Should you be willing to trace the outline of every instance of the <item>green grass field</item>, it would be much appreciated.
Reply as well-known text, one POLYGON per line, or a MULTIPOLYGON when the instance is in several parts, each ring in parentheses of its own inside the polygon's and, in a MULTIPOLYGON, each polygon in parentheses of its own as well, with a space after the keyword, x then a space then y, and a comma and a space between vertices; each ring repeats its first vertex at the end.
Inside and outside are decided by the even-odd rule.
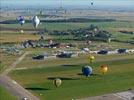
MULTIPOLYGON (((103 29, 104 28, 109 28, 107 27, 112 28, 129 28, 129 29, 134 27, 134 22, 126 21, 117 21, 113 22, 86 22, 82 23, 78 22, 77 23, 71 22, 62 22, 48 23, 49 22, 43 23, 43 22, 37 27, 40 28, 45 28, 49 30, 63 30, 72 29, 76 29, 84 27, 87 27, 91 25, 92 24, 96 25, 101 28, 103 29)), ((18 24, 5 24, 7 25, 1 24, 1 26, 13 28, 23 28, 23 29, 27 28, 34 29, 31 23, 27 23, 22 26, 22 27, 18 24)))
POLYGON ((0 48, 0 63, 1 61, 0 66, 0 73, 1 73, 7 68, 10 66, 11 66, 12 63, 18 58, 19 58, 19 55, 13 55, 4 53, 0 48))
MULTIPOLYGON (((46 52, 51 52, 59 49, 41 48, 28 48, 22 50, 27 51, 32 51, 33 53, 26 56, 26 58, 16 66, 17 68, 12 71, 9 75, 21 85, 28 90, 38 97, 42 100, 70 100, 73 98, 82 98, 110 93, 122 91, 127 90, 131 88, 134 89, 134 54, 110 55, 95 55, 96 59, 93 64, 89 64, 89 62, 86 55, 82 55, 77 58, 64 59, 44 60, 39 61, 31 59, 35 53, 46 52), (93 67, 94 74, 90 77, 86 78, 86 77, 81 75, 81 68, 86 65, 89 65, 93 67), (99 66, 103 64, 108 64, 108 73, 104 75, 101 74, 99 70, 99 66), (57 89, 53 84, 53 78, 62 78, 62 85, 57 89)), ((109 43, 98 41, 93 41, 90 46, 84 45, 86 41, 77 41, 73 40, 71 35, 67 36, 55 36, 45 33, 46 38, 45 43, 46 43, 48 39, 53 39, 55 42, 72 43, 76 44, 77 42, 79 48, 85 47, 89 47, 90 50, 96 50, 105 49, 112 50, 121 48, 132 49, 134 48, 133 44, 123 43, 129 41, 134 41, 134 35, 126 34, 119 32, 121 30, 134 31, 134 22, 126 21, 117 21, 113 22, 95 22, 75 23, 71 22, 65 23, 66 22, 60 23, 42 23, 37 27, 40 29, 46 29, 50 31, 57 30, 61 31, 71 29, 71 30, 76 29, 88 27, 92 24, 97 25, 101 30, 105 30, 113 34, 119 42, 111 41, 113 42, 109 43)), ((0 24, 1 27, 10 28, 17 28, 17 31, 8 31, 8 30, 0 32, 0 41, 2 46, 7 46, 10 44, 14 45, 19 43, 28 39, 37 40, 41 37, 39 35, 27 34, 28 31, 25 31, 25 29, 34 29, 29 32, 34 33, 36 31, 33 27, 31 23, 25 23, 22 27, 18 24, 0 24), (24 29, 24 34, 20 34, 20 29, 24 29)), ((0 73, 10 66, 19 56, 15 55, 9 55, 0 50, 1 59, 0 60, 0 73)), ((14 100, 14 99, 4 88, 0 86, 0 100, 14 100)))
MULTIPOLYGON (((40 29, 44 29, 44 28, 51 31, 54 30, 60 30, 60 31, 64 30, 73 29, 71 30, 76 29, 88 27, 92 24, 97 25, 100 29, 105 30, 113 34, 113 36, 115 36, 117 40, 124 42, 129 41, 133 41, 134 35, 120 33, 119 31, 122 30, 134 31, 134 22, 126 21, 117 21, 113 22, 93 22, 77 23, 70 22, 64 23, 66 22, 60 23, 56 23, 58 22, 52 23, 47 23, 49 22, 43 23, 43 22, 37 27, 40 29)), ((22 26, 22 27, 18 24, 1 24, 1 27, 14 28, 18 28, 18 30, 23 29, 25 33, 25 29, 33 29, 34 32, 34 29, 31 23, 27 23, 22 26)), ((3 40, 5 35, 1 34, 1 37, 3 40), (3 35, 3 38, 2 37, 3 35)), ((62 37, 60 36, 59 38, 61 39, 62 37)), ((12 34, 11 32, 10 37, 12 34)), ((31 37, 32 36, 28 37, 31 38, 31 37)), ((14 34, 13 35, 14 37, 14 34)))
MULTIPOLYGON (((42 66, 39 68, 35 68, 19 70, 14 70, 11 74, 10 72, 11 77, 21 84, 22 86, 33 93, 37 96, 42 100, 70 100, 73 98, 81 98, 91 96, 99 95, 127 90, 131 88, 134 88, 134 77, 133 79, 134 73, 134 56, 129 54, 130 55, 122 55, 96 56, 96 61, 92 64, 88 64, 88 60, 81 58, 81 60, 77 58, 73 59, 64 59, 60 61, 51 61, 47 64, 44 60, 44 66, 41 62, 37 64, 37 62, 33 63, 32 65, 30 61, 28 66, 28 62, 29 61, 25 61, 26 63, 23 62, 22 65, 24 67, 33 66, 31 67, 42 66), (85 76, 80 75, 82 66, 86 66, 84 65, 89 65, 93 67, 94 74, 90 77, 86 78, 85 76), (103 75, 101 74, 99 70, 99 66, 103 64, 107 64, 109 66, 108 69, 109 69, 107 74, 103 75), (57 77, 62 79, 62 85, 58 88, 56 88, 53 84, 52 79, 57 77)), ((19 64, 18 67, 20 66, 19 64)))
POLYGON ((1 86, 0 87, 0 100, 16 100, 16 98, 9 93, 6 89, 1 86))

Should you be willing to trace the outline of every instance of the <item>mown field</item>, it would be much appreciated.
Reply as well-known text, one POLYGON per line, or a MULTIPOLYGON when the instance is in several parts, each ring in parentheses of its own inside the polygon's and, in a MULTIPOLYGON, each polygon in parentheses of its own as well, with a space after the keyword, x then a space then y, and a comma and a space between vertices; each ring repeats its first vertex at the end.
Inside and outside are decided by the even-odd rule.
POLYGON ((1 86, 0 87, 0 100, 16 100, 16 98, 9 93, 6 89, 1 86))
MULTIPOLYGON (((88 60, 89 55, 87 54, 82 54, 78 56, 80 57, 71 58, 67 59, 69 58, 63 58, 65 59, 61 58, 52 59, 46 60, 48 59, 42 60, 33 60, 32 57, 36 55, 44 52, 45 51, 40 52, 42 51, 33 51, 33 53, 26 56, 25 59, 24 59, 15 67, 20 68, 33 68, 44 67, 48 67, 59 66, 69 64, 80 64, 89 63, 89 58, 88 60)), ((94 55, 96 59, 95 61, 97 62, 104 61, 109 60, 107 61, 112 60, 125 59, 129 59, 129 58, 133 59, 134 58, 134 54, 130 54, 122 55, 118 54, 116 55, 94 55)))
POLYGON ((38 40, 39 38, 39 36, 30 34, 26 34, 12 33, 7 33, 9 34, 4 33, 2 34, 1 32, 0 43, 18 43, 22 42, 26 40, 38 40))
POLYGON ((18 65, 18 67, 33 67, 35 68, 27 69, 15 70, 10 73, 10 76, 23 86, 23 87, 31 92, 37 96, 42 100, 71 100, 72 98, 76 99, 78 98, 82 98, 90 96, 100 95, 110 93, 122 91, 134 88, 134 77, 133 79, 134 73, 134 56, 130 54, 126 55, 122 55, 96 56, 96 60, 93 64, 89 64, 88 60, 87 58, 83 59, 84 58, 66 59, 58 60, 52 61, 54 60, 48 61, 38 61, 40 62, 33 61, 32 63, 27 59, 23 61, 26 61, 18 65), (81 75, 81 67, 86 65, 88 65, 92 66, 94 74, 91 76, 87 78, 85 76, 81 75), (107 74, 103 75, 100 73, 100 69, 99 65, 107 64, 109 69, 107 74), (62 80, 62 85, 58 88, 56 88, 53 84, 53 79, 55 78, 61 78, 62 80))

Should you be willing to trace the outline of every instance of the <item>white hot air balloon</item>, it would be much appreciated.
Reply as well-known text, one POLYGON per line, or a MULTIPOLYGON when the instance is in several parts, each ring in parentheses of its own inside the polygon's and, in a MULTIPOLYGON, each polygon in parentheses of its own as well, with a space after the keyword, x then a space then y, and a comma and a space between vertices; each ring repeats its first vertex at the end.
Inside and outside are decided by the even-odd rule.
POLYGON ((34 16, 32 20, 32 21, 34 28, 37 28, 40 22, 39 18, 36 16, 34 16))

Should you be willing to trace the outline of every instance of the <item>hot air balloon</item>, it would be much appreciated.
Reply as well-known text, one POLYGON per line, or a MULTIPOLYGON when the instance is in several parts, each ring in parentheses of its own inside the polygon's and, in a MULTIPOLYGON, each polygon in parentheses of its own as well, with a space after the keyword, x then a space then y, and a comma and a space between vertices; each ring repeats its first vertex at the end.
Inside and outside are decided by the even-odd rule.
POLYGON ((20 33, 24 33, 24 31, 22 30, 20 30, 20 33))
POLYGON ((100 70, 104 75, 108 70, 108 66, 106 65, 102 65, 100 66, 100 70))
POLYGON ((62 82, 61 79, 57 78, 53 81, 53 82, 56 87, 59 87, 60 86, 62 82))
POLYGON ((93 5, 93 2, 91 2, 91 5, 93 5))
POLYGON ((36 16, 34 16, 32 20, 32 21, 34 28, 37 28, 40 22, 39 18, 36 16))
POLYGON ((89 58, 90 63, 92 63, 95 59, 96 58, 92 55, 90 55, 89 58))
POLYGON ((83 75, 85 75, 87 77, 91 75, 92 73, 92 68, 89 66, 84 66, 83 68, 82 66, 82 71, 83 75))
POLYGON ((95 2, 91 1, 91 5, 95 4, 93 3, 95 2))
POLYGON ((21 25, 22 26, 25 22, 25 21, 24 17, 20 16, 19 16, 18 20, 21 25))

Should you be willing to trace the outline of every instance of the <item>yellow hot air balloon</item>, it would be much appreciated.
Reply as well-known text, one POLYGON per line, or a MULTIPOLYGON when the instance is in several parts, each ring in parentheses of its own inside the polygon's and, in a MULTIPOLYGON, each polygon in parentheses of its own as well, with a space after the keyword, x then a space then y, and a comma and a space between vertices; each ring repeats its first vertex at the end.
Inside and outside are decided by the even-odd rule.
POLYGON ((53 81, 53 82, 56 87, 59 87, 60 86, 62 82, 61 79, 57 78, 53 81))
POLYGON ((106 65, 101 65, 103 66, 99 66, 101 67, 100 71, 104 74, 108 71, 108 66, 106 65))
POLYGON ((95 59, 96 58, 92 55, 90 55, 89 58, 90 63, 92 63, 95 59))

